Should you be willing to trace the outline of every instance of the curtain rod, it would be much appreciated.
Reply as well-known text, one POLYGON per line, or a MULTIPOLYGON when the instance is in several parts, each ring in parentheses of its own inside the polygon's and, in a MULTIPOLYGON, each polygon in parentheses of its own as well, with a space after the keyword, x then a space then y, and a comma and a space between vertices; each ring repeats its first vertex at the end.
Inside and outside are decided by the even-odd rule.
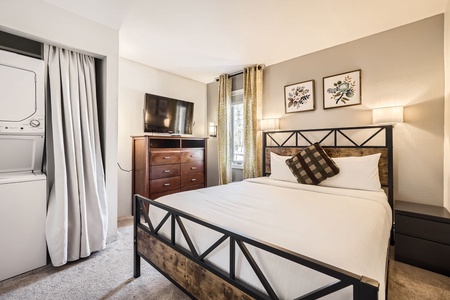
POLYGON ((237 76, 243 74, 243 71, 239 71, 234 73, 229 74, 228 78, 229 76, 229 78, 237 76))
MULTIPOLYGON (((243 71, 237 71, 239 72, 232 73, 228 75, 229 78, 237 76, 243 74, 243 71)), ((215 80, 217 82, 219 81, 219 77, 216 77, 215 80)))
MULTIPOLYGON (((238 71, 230 74, 228 76, 229 78, 243 74, 243 69, 242 71, 238 71)), ((258 70, 262 70, 260 69, 263 68, 263 65, 257 65, 258 70)), ((219 81, 219 77, 216 77, 215 80, 217 82, 219 81)))

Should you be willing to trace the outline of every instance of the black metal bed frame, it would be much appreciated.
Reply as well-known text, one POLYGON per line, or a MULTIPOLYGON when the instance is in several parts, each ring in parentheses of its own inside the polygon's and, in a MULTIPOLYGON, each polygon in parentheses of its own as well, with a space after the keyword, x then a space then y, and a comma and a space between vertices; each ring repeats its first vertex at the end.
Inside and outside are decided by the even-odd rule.
MULTIPOLYGON (((280 247, 229 231, 211 223, 158 202, 147 199, 139 195, 134 196, 135 205, 134 220, 135 224, 134 237, 135 246, 134 251, 134 278, 140 277, 140 261, 141 255, 137 250, 136 244, 137 240, 137 228, 139 228, 195 262, 224 280, 242 290, 247 294, 256 299, 279 299, 277 295, 247 248, 246 244, 250 245, 312 269, 337 279, 338 281, 296 298, 296 300, 306 300, 319 298, 349 286, 353 286, 353 299, 377 300, 379 285, 377 281, 366 277, 357 275, 280 247), (189 220, 224 235, 202 253, 197 252, 188 233, 185 228, 182 219, 189 220), (267 295, 235 277, 236 244, 239 247, 266 291, 267 295), (230 271, 226 272, 218 268, 213 264, 205 260, 206 256, 228 239, 230 247, 229 246, 230 271), (165 210, 167 213, 161 222, 155 227, 148 216, 145 204, 165 210), (183 248, 175 243, 175 227, 177 223, 191 251, 183 248), (170 240, 158 234, 161 228, 170 218, 170 240), (142 216, 147 226, 141 223, 142 216)), ((173 283, 193 297, 188 291, 168 277, 173 283)), ((143 257, 149 263, 159 270, 158 267, 143 257)))
MULTIPOLYGON (((198 265, 252 297, 256 299, 280 299, 253 258, 246 245, 250 245, 332 277, 337 281, 295 298, 295 300, 316 299, 335 292, 349 286, 353 286, 353 300, 374 300, 378 298, 379 283, 375 280, 355 274, 269 243, 245 236, 225 229, 189 214, 158 202, 150 200, 139 195, 134 195, 134 278, 139 277, 141 272, 140 268, 141 258, 143 258, 192 298, 195 298, 191 293, 168 275, 155 264, 138 251, 138 230, 142 231, 188 258, 198 265), (188 220, 222 234, 222 236, 205 251, 201 253, 196 249, 184 225, 183 220, 188 220), (252 268, 267 293, 264 293, 235 277, 236 257, 236 247, 241 250, 245 258, 252 268), (228 239, 229 243, 229 271, 225 272, 204 258, 228 239), (150 210, 153 206, 168 212, 159 224, 153 224, 148 213, 147 204, 150 210), (176 224, 180 230, 190 249, 188 250, 175 243, 176 224), (159 231, 170 219, 170 239, 160 235, 159 231)), ((385 145, 379 147, 388 148, 389 189, 388 196, 390 204, 393 196, 392 155, 392 126, 386 126, 366 127, 337 128, 314 130, 299 130, 264 132, 263 137, 263 146, 267 147, 267 137, 274 141, 277 147, 294 147, 285 145, 290 138, 295 137, 296 141, 296 147, 300 147, 298 141, 299 136, 309 142, 303 133, 311 131, 328 131, 321 142, 334 133, 334 147, 341 148, 357 148, 364 147, 371 139, 382 131, 386 133, 385 145), (366 128, 378 128, 379 130, 360 145, 356 143, 345 134, 345 130, 365 129, 366 128), (280 144, 273 139, 274 133, 292 133, 285 141, 280 144), (354 146, 337 146, 337 137, 339 133, 351 142, 354 146)))

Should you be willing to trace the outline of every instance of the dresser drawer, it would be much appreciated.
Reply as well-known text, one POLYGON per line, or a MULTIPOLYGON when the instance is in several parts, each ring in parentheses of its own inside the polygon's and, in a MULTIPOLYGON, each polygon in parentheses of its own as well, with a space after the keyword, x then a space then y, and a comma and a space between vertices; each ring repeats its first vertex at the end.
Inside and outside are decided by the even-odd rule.
POLYGON ((396 233, 395 256, 395 260, 403 262, 426 269, 449 276, 450 276, 450 246, 404 235, 396 233))
POLYGON ((196 150, 182 151, 181 154, 181 162, 183 163, 187 163, 197 161, 203 161, 204 159, 204 150, 202 149, 200 150, 196 150))
POLYGON ((396 226, 396 232, 402 234, 427 240, 437 242, 448 245, 450 245, 450 223, 445 223, 413 217, 396 214, 395 220, 396 226))
POLYGON ((200 189, 205 187, 204 184, 200 184, 202 185, 198 185, 188 186, 181 189, 182 193, 184 191, 188 191, 193 190, 200 189))
POLYGON ((161 165, 179 163, 180 161, 180 153, 179 151, 167 152, 169 151, 161 152, 156 152, 156 151, 150 153, 150 164, 153 165, 161 165))
POLYGON ((195 173, 193 174, 189 174, 185 176, 182 177, 181 184, 181 188, 197 185, 203 184, 204 182, 204 174, 202 173, 195 173))
POLYGON ((178 189, 180 188, 180 176, 175 176, 177 177, 174 177, 159 179, 150 180, 150 188, 151 194, 158 193, 171 190, 178 189))
POLYGON ((154 193, 150 194, 150 197, 148 197, 152 200, 155 200, 159 198, 160 197, 172 194, 179 192, 180 192, 180 189, 173 189, 175 190, 166 191, 158 193, 154 193))
POLYGON ((185 163, 181 165, 181 173, 182 175, 186 175, 196 173, 203 173, 204 171, 204 165, 203 161, 199 161, 197 162, 185 163))
POLYGON ((171 164, 167 165, 159 165, 151 166, 150 169, 150 179, 156 179, 172 177, 181 175, 180 174, 180 164, 171 164))

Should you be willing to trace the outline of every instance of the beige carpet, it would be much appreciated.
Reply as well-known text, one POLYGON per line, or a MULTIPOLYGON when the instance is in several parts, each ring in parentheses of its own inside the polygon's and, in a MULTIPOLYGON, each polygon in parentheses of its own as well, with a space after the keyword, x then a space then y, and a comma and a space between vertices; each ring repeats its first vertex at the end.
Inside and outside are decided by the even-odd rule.
POLYGON ((389 294, 388 296, 389 300, 420 300, 424 299, 437 300, 450 300, 450 277, 445 276, 399 262, 391 260, 390 265, 390 269, 388 289, 389 294))
MULTIPOLYGON (((119 221, 119 235, 117 241, 108 245, 107 249, 92 255, 88 258, 57 268, 49 266, 0 282, 0 299, 12 299, 17 300, 42 299, 57 300, 74 299, 78 300, 91 299, 131 299, 178 300, 189 299, 182 292, 146 263, 142 263, 141 278, 133 279, 132 256, 132 223, 130 218, 119 221)), ((392 261, 390 267, 389 290, 389 300, 412 300, 417 299, 450 300, 450 278, 397 262, 392 261)))
POLYGON ((153 299, 157 300, 188 299, 181 291, 149 265, 142 261, 141 277, 133 279, 133 242, 132 219, 127 219, 119 222, 119 233, 117 241, 108 245, 106 249, 96 253, 85 259, 57 268, 47 266, 4 281, 0 283, 0 299, 29 300, 33 299, 62 300, 127 299, 153 299))

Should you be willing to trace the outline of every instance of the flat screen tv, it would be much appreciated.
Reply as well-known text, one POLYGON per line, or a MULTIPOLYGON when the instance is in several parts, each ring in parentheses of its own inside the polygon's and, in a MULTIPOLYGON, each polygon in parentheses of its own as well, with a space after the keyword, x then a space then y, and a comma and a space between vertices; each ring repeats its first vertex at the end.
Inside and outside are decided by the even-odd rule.
POLYGON ((144 117, 144 131, 147 132, 161 133, 176 134, 192 134, 193 124, 193 119, 194 103, 150 94, 145 94, 144 117))

